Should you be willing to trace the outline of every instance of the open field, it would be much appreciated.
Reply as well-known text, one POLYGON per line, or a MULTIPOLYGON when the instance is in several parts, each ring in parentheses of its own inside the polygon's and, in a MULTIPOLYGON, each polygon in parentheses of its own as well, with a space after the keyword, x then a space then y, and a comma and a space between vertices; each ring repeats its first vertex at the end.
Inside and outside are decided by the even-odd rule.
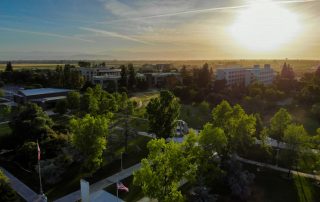
MULTIPOLYGON (((58 66, 56 65, 63 65, 61 64, 13 64, 15 63, 12 64, 14 69, 54 69, 58 66)), ((6 68, 6 64, 0 64, 0 71, 5 69, 6 68)))

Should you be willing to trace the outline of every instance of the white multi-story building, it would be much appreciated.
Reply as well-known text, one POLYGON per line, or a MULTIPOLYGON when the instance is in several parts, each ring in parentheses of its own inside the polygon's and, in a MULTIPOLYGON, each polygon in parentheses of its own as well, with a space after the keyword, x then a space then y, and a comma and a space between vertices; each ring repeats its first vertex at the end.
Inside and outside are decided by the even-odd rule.
POLYGON ((216 70, 217 80, 226 80, 226 85, 244 85, 246 86, 250 84, 255 81, 259 82, 265 85, 271 85, 275 77, 275 73, 274 71, 269 64, 265 64, 263 68, 262 67, 261 69, 259 65, 254 65, 254 67, 250 68, 233 67, 229 68, 220 68, 216 70))
POLYGON ((94 78, 94 77, 98 76, 102 76, 119 77, 120 79, 120 75, 121 69, 117 69, 106 67, 79 67, 78 69, 83 77, 87 80, 93 82, 94 78))

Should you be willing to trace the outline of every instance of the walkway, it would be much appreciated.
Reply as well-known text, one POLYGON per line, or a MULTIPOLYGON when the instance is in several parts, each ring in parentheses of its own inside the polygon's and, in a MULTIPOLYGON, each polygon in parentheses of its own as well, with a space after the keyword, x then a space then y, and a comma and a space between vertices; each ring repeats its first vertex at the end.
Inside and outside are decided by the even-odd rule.
MULTIPOLYGON (((288 173, 289 171, 289 169, 284 168, 269 164, 259 162, 247 159, 237 156, 237 160, 241 161, 241 162, 258 166, 263 167, 264 167, 275 170, 282 172, 288 173)), ((319 175, 315 175, 291 170, 291 173, 297 175, 302 176, 306 178, 309 178, 314 179, 320 181, 320 177, 319 175)))
POLYGON ((0 167, 0 168, 3 172, 9 179, 10 183, 10 186, 23 198, 28 202, 32 202, 37 200, 38 198, 38 194, 36 193, 22 182, 19 180, 6 170, 4 168, 0 167))
MULTIPOLYGON (((90 193, 93 193, 100 190, 105 188, 115 183, 132 175, 134 171, 138 170, 140 168, 141 164, 139 162, 138 164, 123 170, 109 177, 90 185, 90 193)), ((80 190, 78 190, 63 197, 56 200, 54 201, 57 202, 72 202, 77 201, 81 199, 81 195, 80 190)))

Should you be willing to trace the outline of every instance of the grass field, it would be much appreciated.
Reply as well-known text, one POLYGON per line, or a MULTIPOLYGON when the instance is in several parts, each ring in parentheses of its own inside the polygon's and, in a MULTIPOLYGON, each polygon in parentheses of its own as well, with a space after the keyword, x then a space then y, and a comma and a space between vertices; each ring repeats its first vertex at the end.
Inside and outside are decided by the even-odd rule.
MULTIPOLYGON (((58 66, 56 65, 64 65, 62 64, 13 64, 15 63, 12 64, 14 69, 54 69, 58 66)), ((6 64, 0 64, 0 71, 5 69, 6 68, 6 64)))
POLYGON ((287 201, 294 202, 316 202, 320 201, 320 188, 315 186, 311 180, 299 176, 295 176, 293 180, 288 180, 283 178, 283 173, 264 168, 259 173, 254 166, 246 166, 244 167, 255 174, 255 181, 253 187, 253 196, 247 201, 252 202, 268 201, 277 202, 287 201))

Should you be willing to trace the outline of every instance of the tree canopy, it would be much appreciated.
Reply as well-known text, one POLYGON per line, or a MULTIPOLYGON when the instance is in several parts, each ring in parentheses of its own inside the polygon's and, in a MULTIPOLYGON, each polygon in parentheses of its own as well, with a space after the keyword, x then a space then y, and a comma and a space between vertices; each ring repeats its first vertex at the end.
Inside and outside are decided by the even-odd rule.
POLYGON ((212 126, 221 128, 224 132, 228 140, 228 152, 233 152, 241 150, 245 151, 248 145, 252 144, 254 140, 253 137, 255 133, 256 129, 256 120, 254 115, 249 115, 244 111, 240 105, 236 105, 232 107, 227 101, 223 101, 213 109, 212 114, 212 126))
POLYGON ((147 116, 149 121, 149 128, 150 132, 154 133, 158 136, 156 137, 161 137, 166 138, 172 136, 176 125, 176 121, 179 116, 180 109, 180 105, 178 99, 169 91, 161 91, 160 93, 160 97, 154 98, 150 101, 146 108, 147 112, 147 116))
POLYGON ((106 148, 107 142, 107 138, 109 130, 110 115, 108 116, 100 116, 94 117, 88 114, 85 117, 71 120, 70 123, 73 135, 72 136, 72 142, 79 151, 83 154, 84 158, 84 167, 92 173, 100 167, 103 161, 102 156, 103 152, 106 148))
POLYGON ((22 143, 26 140, 32 140, 34 141, 46 138, 49 133, 54 133, 51 128, 53 125, 53 121, 49 117, 42 109, 42 108, 37 105, 32 103, 29 103, 24 106, 20 106, 17 112, 12 118, 11 122, 10 123, 10 127, 12 130, 12 134, 22 143))
POLYGON ((144 194, 149 197, 157 199, 164 202, 179 201, 183 201, 183 197, 181 193, 178 189, 180 185, 181 180, 186 179, 192 180, 195 176, 197 166, 195 157, 192 153, 194 147, 196 146, 194 137, 191 135, 183 144, 172 142, 166 143, 164 139, 157 139, 151 140, 148 144, 149 154, 147 158, 141 161, 142 165, 140 169, 134 173, 134 184, 141 187, 144 194))
POLYGON ((271 118, 270 123, 270 129, 271 137, 272 137, 278 140, 282 140, 283 136, 284 136, 284 132, 288 125, 292 123, 292 118, 290 114, 288 113, 286 109, 282 108, 277 112, 276 112, 274 116, 271 118))

